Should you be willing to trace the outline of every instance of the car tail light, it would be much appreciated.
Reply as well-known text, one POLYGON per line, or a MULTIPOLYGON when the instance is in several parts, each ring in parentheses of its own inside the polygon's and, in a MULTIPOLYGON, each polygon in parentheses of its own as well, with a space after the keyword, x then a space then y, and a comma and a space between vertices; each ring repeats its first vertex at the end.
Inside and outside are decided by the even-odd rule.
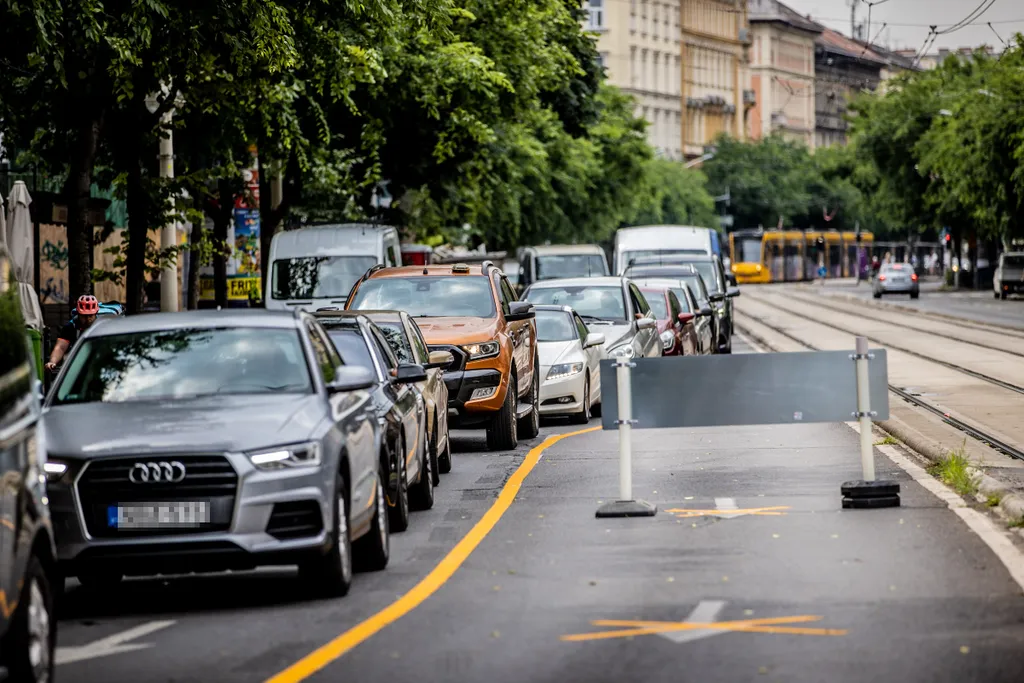
POLYGON ((916 281, 918 280, 918 276, 916 273, 912 273, 914 274, 911 274, 911 279, 912 281, 916 281))
POLYGON ((878 277, 879 281, 884 281, 886 280, 886 276, 884 275, 879 275, 878 277))

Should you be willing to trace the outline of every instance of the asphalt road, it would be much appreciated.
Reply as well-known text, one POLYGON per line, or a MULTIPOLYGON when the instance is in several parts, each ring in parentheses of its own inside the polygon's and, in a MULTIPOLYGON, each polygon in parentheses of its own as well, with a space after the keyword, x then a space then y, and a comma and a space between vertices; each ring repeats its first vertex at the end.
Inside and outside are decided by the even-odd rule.
MULTIPOLYGON (((896 294, 886 295, 880 300, 873 300, 871 284, 865 281, 858 286, 853 280, 831 283, 824 287, 812 285, 800 285, 803 290, 816 292, 824 296, 852 296, 875 305, 893 304, 922 312, 953 316, 967 320, 1015 328, 1024 329, 1024 297, 1012 296, 1005 300, 995 300, 991 289, 980 290, 940 291, 940 282, 933 280, 922 283, 920 298, 912 301, 908 295, 896 294)), ((789 287, 794 285, 781 285, 781 287, 789 287)))
POLYGON ((58 667, 58 680, 86 683, 217 681, 279 681, 432 681, 459 682, 785 681, 1017 682, 1024 680, 1024 596, 996 556, 949 508, 881 454, 877 456, 880 475, 901 481, 903 508, 873 511, 841 511, 839 483, 860 476, 856 434, 841 424, 635 432, 635 495, 659 504, 654 519, 597 520, 595 508, 618 491, 616 436, 599 430, 567 437, 546 448, 507 510, 486 534, 475 524, 495 520, 489 511, 505 483, 544 436, 579 429, 555 424, 513 454, 485 454, 481 433, 460 434, 454 470, 442 480, 434 510, 416 514, 409 532, 394 536, 392 562, 385 572, 359 575, 348 598, 329 601, 306 601, 293 573, 286 570, 170 580, 136 580, 103 595, 71 587, 60 623, 62 657, 88 657, 58 667), (480 541, 463 562, 441 562, 463 537, 480 541), (326 643, 329 650, 306 657, 326 643))

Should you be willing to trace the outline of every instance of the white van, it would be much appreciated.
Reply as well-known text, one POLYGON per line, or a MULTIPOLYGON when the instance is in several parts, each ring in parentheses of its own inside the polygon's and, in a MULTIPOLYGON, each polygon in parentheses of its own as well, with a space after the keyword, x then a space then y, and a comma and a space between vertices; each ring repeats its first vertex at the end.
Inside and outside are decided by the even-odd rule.
POLYGON ((524 289, 535 282, 549 279, 587 277, 603 277, 609 275, 606 257, 602 248, 597 245, 583 244, 585 245, 551 245, 527 247, 520 251, 519 282, 524 289))
POLYGON ((337 224, 303 228, 276 234, 271 243, 269 261, 270 276, 266 285, 265 307, 271 310, 291 310, 297 308, 312 310, 324 307, 343 307, 353 284, 372 266, 380 264, 388 268, 402 264, 398 231, 394 227, 368 224, 337 224))
POLYGON ((692 226, 659 225, 622 228, 617 231, 615 238, 614 267, 616 275, 622 275, 632 259, 673 254, 689 254, 722 256, 717 232, 709 228, 692 226))

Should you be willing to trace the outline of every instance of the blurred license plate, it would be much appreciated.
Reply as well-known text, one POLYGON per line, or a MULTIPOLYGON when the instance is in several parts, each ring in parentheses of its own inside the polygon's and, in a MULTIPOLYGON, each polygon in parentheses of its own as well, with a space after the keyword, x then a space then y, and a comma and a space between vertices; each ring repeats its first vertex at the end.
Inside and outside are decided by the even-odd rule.
POLYGON ((107 511, 108 527, 122 529, 183 528, 193 528, 210 522, 210 507, 207 501, 191 501, 189 502, 165 502, 118 506, 109 506, 107 511))

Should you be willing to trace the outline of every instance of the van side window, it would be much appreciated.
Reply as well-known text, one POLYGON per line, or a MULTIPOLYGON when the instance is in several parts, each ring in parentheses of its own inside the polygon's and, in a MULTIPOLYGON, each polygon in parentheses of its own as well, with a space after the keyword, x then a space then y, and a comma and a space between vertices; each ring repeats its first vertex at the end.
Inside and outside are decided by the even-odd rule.
POLYGON ((395 248, 394 244, 389 244, 387 248, 387 262, 385 265, 389 267, 393 267, 399 265, 400 262, 397 257, 395 248))

